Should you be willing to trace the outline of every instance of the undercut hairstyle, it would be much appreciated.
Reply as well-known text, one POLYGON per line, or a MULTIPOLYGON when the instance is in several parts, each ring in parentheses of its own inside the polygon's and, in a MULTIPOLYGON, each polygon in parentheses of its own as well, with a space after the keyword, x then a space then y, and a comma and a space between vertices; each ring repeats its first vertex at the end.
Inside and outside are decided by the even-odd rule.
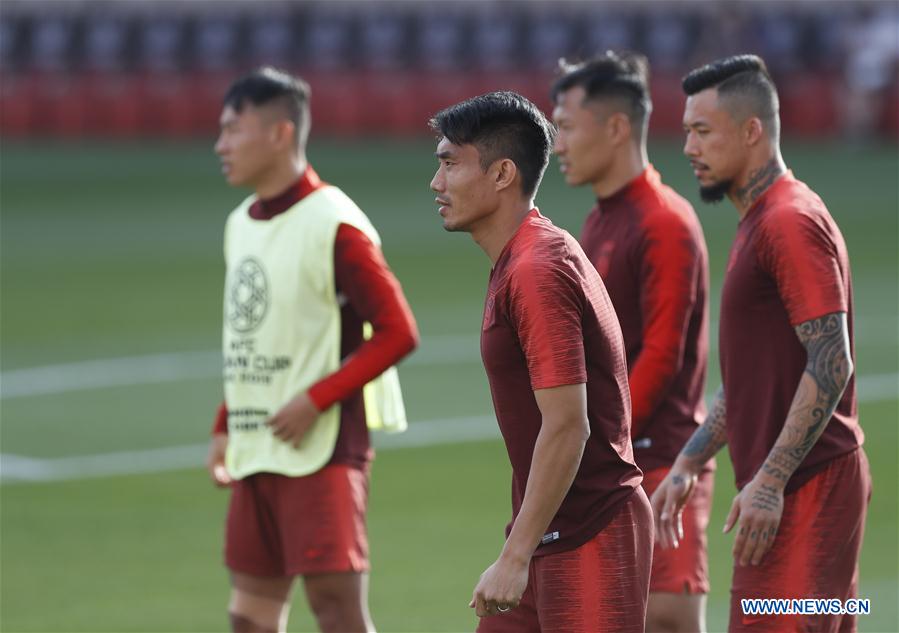
POLYGON ((751 116, 758 117, 762 122, 770 139, 777 141, 780 133, 779 102, 776 88, 764 61, 756 55, 738 55, 717 60, 692 71, 683 78, 682 87, 688 97, 713 87, 717 89, 719 102, 730 111, 735 120, 742 121, 751 116))
POLYGON ((439 135, 457 145, 474 145, 479 152, 481 168, 485 171, 497 160, 508 159, 515 164, 521 176, 522 193, 529 197, 536 193, 549 159, 553 141, 554 128, 543 113, 529 100, 514 92, 503 91, 489 93, 469 99, 438 112, 429 122, 430 128, 439 135))
POLYGON ((642 143, 645 138, 652 107, 649 86, 649 65, 646 57, 636 53, 607 51, 606 53, 586 61, 571 63, 564 59, 559 60, 558 74, 549 93, 554 104, 560 95, 578 86, 582 87, 586 94, 584 102, 603 100, 613 102, 627 115, 635 132, 634 137, 636 141, 642 143))
POLYGON ((286 72, 270 67, 262 67, 238 79, 230 86, 223 99, 223 105, 232 107, 239 114, 248 103, 256 107, 273 105, 282 108, 286 118, 295 125, 298 148, 305 148, 311 124, 310 115, 310 87, 305 81, 286 72))

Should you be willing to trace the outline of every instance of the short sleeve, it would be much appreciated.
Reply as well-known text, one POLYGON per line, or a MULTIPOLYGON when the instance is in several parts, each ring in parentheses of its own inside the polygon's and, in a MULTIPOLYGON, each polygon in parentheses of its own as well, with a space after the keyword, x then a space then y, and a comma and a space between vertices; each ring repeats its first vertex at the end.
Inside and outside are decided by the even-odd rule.
POLYGON ((587 377, 584 350, 582 319, 585 302, 584 293, 574 271, 566 269, 561 263, 534 261, 518 268, 510 280, 509 313, 527 363, 532 389, 536 390, 566 385, 586 383, 587 377))
POLYGON ((839 235, 829 222, 827 216, 795 209, 784 209, 770 215, 763 224, 761 238, 757 243, 758 260, 775 281, 780 296, 793 326, 831 313, 848 311, 847 293, 840 263, 839 235))

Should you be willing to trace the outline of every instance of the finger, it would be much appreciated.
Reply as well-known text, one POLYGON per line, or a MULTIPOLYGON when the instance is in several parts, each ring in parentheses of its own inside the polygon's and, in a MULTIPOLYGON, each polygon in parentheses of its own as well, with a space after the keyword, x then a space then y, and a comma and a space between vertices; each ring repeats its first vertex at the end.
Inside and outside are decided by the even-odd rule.
POLYGON ((769 524, 760 532, 759 545, 753 555, 751 562, 752 565, 758 565, 773 545, 772 526, 769 524))
POLYGON ((226 467, 222 464, 216 464, 212 470, 213 480, 218 487, 226 487, 231 484, 232 481, 230 476, 227 471, 226 467))
POLYGON ((754 541, 754 546, 749 557, 748 564, 753 565, 758 565, 765 553, 769 547, 769 542, 767 538, 768 532, 770 525, 770 518, 762 521, 758 521, 754 529, 756 533, 754 541))
POLYGON ((282 441, 286 442, 290 440, 289 428, 286 422, 279 418, 274 418, 271 423, 270 427, 274 436, 282 441))
POLYGON ((667 543, 663 532, 664 524, 666 517, 664 513, 665 505, 665 498, 664 493, 665 485, 664 481, 656 490, 653 494, 651 499, 651 503, 656 531, 656 538, 661 547, 666 547, 667 543))
POLYGON ((663 493, 664 483, 656 489, 650 497, 650 504, 657 523, 664 503, 664 498, 663 493))
POLYGON ((745 566, 750 564, 760 543, 761 530, 759 521, 753 520, 746 527, 745 541, 743 547, 740 558, 740 565, 745 566))
POLYGON ((724 526, 723 533, 728 533, 733 528, 740 516, 739 495, 734 498, 724 526))
POLYGON ((684 492, 680 500, 680 504, 681 506, 685 505, 692 493, 695 486, 697 482, 697 477, 691 476, 686 479, 685 488, 684 492))
POLYGON ((736 531, 736 535, 732 549, 732 555, 734 560, 737 564, 741 564, 740 562, 742 555, 743 549, 747 539, 748 529, 745 522, 741 521, 736 531))
POLYGON ((680 497, 679 486, 672 486, 668 492, 665 511, 666 519, 666 536, 669 543, 669 547, 675 549, 679 547, 681 531, 678 525, 680 518, 680 508, 678 502, 680 497))
POLYGON ((741 519, 738 528, 738 536, 735 541, 734 550, 734 559, 737 564, 741 566, 748 566, 760 536, 760 526, 763 525, 759 518, 751 515, 744 515, 741 519))
POLYGON ((272 430, 273 433, 277 435, 277 433, 280 428, 279 419, 276 415, 264 422, 265 426, 272 430))
POLYGON ((672 520, 673 502, 670 494, 666 494, 659 517, 658 522, 659 541, 661 546, 666 549, 676 546, 674 536, 672 532, 672 520))
POLYGON ((680 509, 677 513, 676 522, 678 542, 684 539, 683 520, 683 509, 680 509))
POLYGON ((490 615, 488 604, 480 594, 477 599, 476 610, 478 617, 486 617, 490 615))

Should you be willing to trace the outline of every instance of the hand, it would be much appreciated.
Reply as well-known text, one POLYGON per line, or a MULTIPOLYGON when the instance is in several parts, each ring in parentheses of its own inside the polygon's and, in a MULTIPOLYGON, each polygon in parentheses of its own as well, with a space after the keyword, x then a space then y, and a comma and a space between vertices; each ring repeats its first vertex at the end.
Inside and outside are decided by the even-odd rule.
POLYGON ((266 423, 272 430, 275 436, 285 442, 290 444, 297 449, 306 433, 316 421, 320 413, 309 397, 306 392, 302 392, 291 400, 266 423))
POLYGON ((225 466, 225 457, 228 441, 228 435, 223 433, 215 433, 211 439, 206 462, 206 466, 210 477, 215 486, 222 488, 227 487, 233 482, 225 466))
POLYGON ((683 510, 697 482, 697 475, 672 468, 651 496, 651 504, 656 523, 656 538, 659 545, 664 549, 670 549, 679 547, 679 543, 683 536, 683 527, 682 520, 683 510))
POLYGON ((503 613, 513 608, 517 607, 527 586, 528 576, 529 560, 523 562, 502 556, 482 574, 473 594, 469 607, 475 608, 478 617, 484 617, 503 613))
POLYGON ((724 533, 729 532, 739 520, 739 528, 733 546, 733 558, 741 567, 749 564, 758 565, 773 544, 783 512, 783 488, 775 482, 761 479, 757 476, 739 492, 734 499, 724 527, 724 533))

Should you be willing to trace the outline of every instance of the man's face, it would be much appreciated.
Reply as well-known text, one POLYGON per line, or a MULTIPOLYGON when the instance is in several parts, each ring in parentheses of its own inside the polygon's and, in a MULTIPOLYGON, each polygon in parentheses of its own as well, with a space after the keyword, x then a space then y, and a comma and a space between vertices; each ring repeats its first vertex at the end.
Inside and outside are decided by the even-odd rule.
POLYGON ((438 143, 436 155, 440 164, 430 184, 430 188, 437 194, 436 201, 439 206, 438 212, 443 219, 443 226, 448 231, 460 231, 471 232, 477 222, 490 215, 497 208, 497 193, 493 178, 495 171, 492 164, 485 173, 481 166, 480 154, 477 148, 472 144, 457 145, 444 138, 438 143))
POLYGON ((700 186, 700 195, 705 202, 718 202, 732 189, 734 179, 738 176, 744 160, 739 124, 735 122, 728 111, 720 107, 716 88, 710 88, 688 97, 683 118, 683 125, 686 135, 686 141, 683 151, 689 160, 700 186))
POLYGON ((265 114, 251 104, 245 104, 239 113, 230 105, 223 109, 220 119, 221 132, 214 148, 221 161, 222 171, 228 183, 233 186, 254 186, 270 168, 274 161, 276 133, 265 114))
POLYGON ((557 129, 553 149, 559 160, 560 169, 568 185, 575 186, 594 183, 601 180, 611 165, 614 149, 608 135, 608 108, 599 102, 584 102, 586 94, 584 87, 576 86, 558 95, 552 117, 557 129))

